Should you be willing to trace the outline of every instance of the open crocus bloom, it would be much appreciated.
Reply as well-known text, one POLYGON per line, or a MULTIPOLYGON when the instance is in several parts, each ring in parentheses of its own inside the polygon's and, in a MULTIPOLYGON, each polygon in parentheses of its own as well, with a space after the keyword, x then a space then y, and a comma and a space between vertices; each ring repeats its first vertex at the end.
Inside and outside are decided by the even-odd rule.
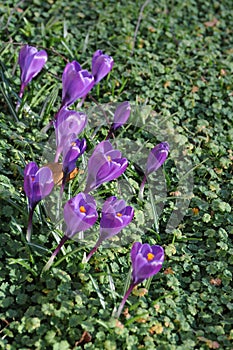
POLYGON ((64 219, 67 227, 64 235, 57 247, 54 251, 44 268, 43 271, 47 271, 49 269, 57 255, 66 241, 69 239, 74 237, 77 232, 85 231, 94 225, 98 217, 98 214, 96 210, 96 203, 94 199, 91 195, 83 193, 79 193, 79 194, 67 201, 64 207, 64 219))
POLYGON ((34 47, 28 45, 24 45, 21 49, 19 53, 19 57, 18 61, 20 66, 21 74, 21 85, 20 92, 19 96, 22 98, 24 91, 25 88, 28 84, 42 69, 46 62, 48 57, 46 51, 44 50, 39 51, 34 47))
POLYGON ((87 70, 83 70, 80 65, 77 61, 73 61, 67 64, 63 72, 62 79, 62 104, 61 108, 70 106, 78 99, 86 96, 89 91, 91 90, 95 83, 94 77, 87 70))
POLYGON ((151 277, 159 272, 162 266, 164 259, 164 251, 162 247, 158 245, 151 246, 147 243, 143 244, 139 242, 135 242, 132 247, 131 251, 132 271, 132 276, 131 283, 123 298, 116 314, 117 317, 119 317, 122 311, 126 301, 135 286, 143 281, 148 278, 151 277))
POLYGON ((118 200, 114 195, 106 200, 103 206, 102 210, 102 214, 100 222, 100 240, 102 241, 113 236, 117 234, 126 226, 131 222, 134 214, 134 209, 130 206, 126 206, 126 202, 123 200, 118 200))
POLYGON ((119 177, 126 169, 128 165, 127 159, 121 157, 121 152, 118 150, 114 150, 110 142, 108 141, 103 141, 98 144, 88 162, 88 174, 86 187, 85 192, 88 192, 99 187, 102 183, 110 181, 119 177))
POLYGON ((96 251, 100 245, 104 240, 109 238, 117 234, 125 227, 131 222, 134 214, 134 209, 130 206, 126 206, 125 200, 119 200, 114 196, 107 199, 104 203, 102 210, 102 214, 100 222, 100 234, 99 238, 94 247, 90 252, 85 260, 88 261, 96 251))
POLYGON ((79 194, 69 200, 66 203, 64 207, 64 218, 67 228, 65 234, 68 238, 72 238, 76 233, 86 230, 93 226, 97 219, 98 215, 96 209, 96 203, 94 199, 91 195, 83 193, 79 193, 79 194))
POLYGON ((100 50, 97 50, 94 54, 92 60, 92 73, 94 77, 95 81, 95 85, 96 84, 108 74, 111 70, 113 66, 114 62, 113 58, 112 57, 105 54, 100 50))
POLYGON ((132 272, 132 282, 135 286, 140 283, 146 279, 156 274, 160 271, 164 260, 164 251, 162 247, 158 245, 151 246, 147 243, 143 244, 139 242, 135 242, 131 250, 132 272))

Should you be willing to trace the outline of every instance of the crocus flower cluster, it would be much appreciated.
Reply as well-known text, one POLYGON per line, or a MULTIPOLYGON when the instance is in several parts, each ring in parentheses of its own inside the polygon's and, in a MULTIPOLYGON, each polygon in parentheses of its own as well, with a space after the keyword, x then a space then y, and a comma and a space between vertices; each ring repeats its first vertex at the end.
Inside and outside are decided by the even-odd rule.
MULTIPOLYGON (((112 57, 105 54, 100 50, 96 50, 92 58, 92 69, 91 74, 76 61, 72 61, 66 65, 62 75, 62 98, 60 107, 53 121, 56 137, 56 152, 54 162, 40 168, 35 162, 28 163, 24 171, 24 188, 29 204, 29 218, 26 238, 30 242, 31 237, 33 213, 37 204, 43 199, 50 194, 54 186, 54 168, 58 169, 64 175, 61 181, 61 195, 69 174, 75 170, 78 158, 85 152, 87 145, 86 140, 77 138, 84 129, 87 123, 87 116, 81 112, 69 110, 70 106, 74 104, 76 100, 82 98, 82 102, 93 87, 111 71, 114 62, 112 57), (62 164, 57 162, 62 154, 62 164)), ((60 250, 68 239, 72 239, 77 233, 86 231, 94 225, 98 218, 97 206, 94 197, 88 193, 93 191, 103 184, 116 179, 124 173, 128 165, 128 160, 122 157, 121 152, 113 147, 109 140, 115 131, 127 122, 131 112, 130 102, 125 101, 116 108, 113 119, 107 138, 96 146, 88 161, 88 170, 85 189, 65 203, 63 212, 64 220, 66 227, 64 235, 43 270, 44 271, 49 269, 60 250)), ((131 282, 127 291, 124 296, 117 312, 117 316, 119 317, 127 299, 135 286, 159 272, 164 260, 164 249, 158 245, 151 246, 146 243, 135 242, 132 247, 131 252, 132 271, 131 282)), ((132 221, 134 214, 134 209, 123 200, 111 195, 103 204, 101 212, 99 238, 85 260, 88 261, 104 241, 118 234, 132 221)), ((39 51, 33 47, 26 45, 20 50, 19 61, 21 72, 21 84, 19 97, 23 96, 24 90, 28 83, 40 72, 47 60, 47 53, 43 50, 39 51)), ((149 153, 139 194, 142 198, 144 187, 149 175, 160 168, 168 156, 169 146, 168 142, 162 142, 153 148, 149 153)))

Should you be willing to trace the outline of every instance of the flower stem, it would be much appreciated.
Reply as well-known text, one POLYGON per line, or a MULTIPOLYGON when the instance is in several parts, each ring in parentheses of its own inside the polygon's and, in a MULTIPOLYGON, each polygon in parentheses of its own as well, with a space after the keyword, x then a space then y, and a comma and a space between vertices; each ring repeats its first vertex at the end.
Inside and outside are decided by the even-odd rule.
POLYGON ((59 252, 64 244, 69 238, 68 236, 63 236, 63 237, 55 250, 52 254, 50 258, 44 267, 42 271, 42 273, 48 270, 51 266, 56 256, 59 252))
MULTIPOLYGON (((25 85, 23 84, 21 84, 19 95, 19 98, 22 99, 24 93, 25 85)), ((20 101, 18 100, 16 107, 16 108, 17 113, 20 106, 20 101)))
POLYGON ((32 220, 34 211, 34 207, 33 209, 30 209, 29 212, 28 224, 26 236, 26 239, 29 243, 31 240, 32 224, 32 220))
POLYGON ((143 196, 145 184, 147 180, 147 178, 145 174, 144 176, 139 190, 139 199, 143 200, 143 196))
POLYGON ((95 246, 89 253, 85 260, 86 263, 89 261, 93 254, 97 251, 98 247, 99 246, 95 246))
POLYGON ((131 284, 128 289, 123 298, 120 304, 115 316, 116 316, 118 319, 122 311, 126 301, 128 298, 130 294, 135 286, 135 284, 131 284))
POLYGON ((93 249, 91 250, 86 259, 85 262, 88 262, 94 253, 96 252, 103 240, 104 239, 101 239, 99 238, 96 243, 93 249))
POLYGON ((109 140, 113 135, 113 131, 111 126, 105 139, 105 140, 109 140))

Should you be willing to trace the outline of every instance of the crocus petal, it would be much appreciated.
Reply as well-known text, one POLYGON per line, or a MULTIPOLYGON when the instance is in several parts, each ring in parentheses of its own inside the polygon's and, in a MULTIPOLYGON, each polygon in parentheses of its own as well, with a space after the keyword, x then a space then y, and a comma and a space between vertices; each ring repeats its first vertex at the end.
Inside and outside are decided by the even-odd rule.
POLYGON ((167 158, 169 150, 169 144, 166 142, 162 142, 154 147, 150 152, 148 158, 146 166, 146 175, 148 175, 153 172, 157 170, 160 168, 167 158))
POLYGON ((63 88, 62 93, 62 104, 61 108, 70 106, 72 104, 78 99, 87 95, 87 93, 91 90, 95 83, 94 78, 87 70, 82 70, 80 64, 75 61, 67 64, 64 70, 62 77, 62 84, 63 88))
POLYGON ((120 127, 126 123, 130 115, 131 109, 130 103, 128 101, 124 101, 126 102, 121 103, 117 108, 114 114, 114 120, 113 124, 112 129, 115 130, 120 127))
POLYGON ((108 74, 111 70, 113 66, 114 62, 113 58, 112 57, 105 54, 100 50, 97 50, 94 54, 92 60, 92 73, 94 77, 95 81, 96 84, 108 74))

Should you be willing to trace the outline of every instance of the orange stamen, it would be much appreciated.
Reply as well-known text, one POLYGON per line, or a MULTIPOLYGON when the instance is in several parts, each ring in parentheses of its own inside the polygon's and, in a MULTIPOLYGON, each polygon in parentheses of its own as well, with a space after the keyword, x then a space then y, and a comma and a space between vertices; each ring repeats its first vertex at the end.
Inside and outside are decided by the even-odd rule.
POLYGON ((84 206, 80 206, 79 210, 80 208, 80 212, 85 213, 86 213, 86 210, 84 206))
POLYGON ((112 160, 110 156, 107 156, 108 161, 110 161, 111 163, 112 160))
POLYGON ((119 217, 121 217, 123 215, 120 213, 115 214, 119 217))
POLYGON ((153 260, 154 256, 154 254, 152 253, 148 253, 147 256, 147 260, 149 261, 153 260))

